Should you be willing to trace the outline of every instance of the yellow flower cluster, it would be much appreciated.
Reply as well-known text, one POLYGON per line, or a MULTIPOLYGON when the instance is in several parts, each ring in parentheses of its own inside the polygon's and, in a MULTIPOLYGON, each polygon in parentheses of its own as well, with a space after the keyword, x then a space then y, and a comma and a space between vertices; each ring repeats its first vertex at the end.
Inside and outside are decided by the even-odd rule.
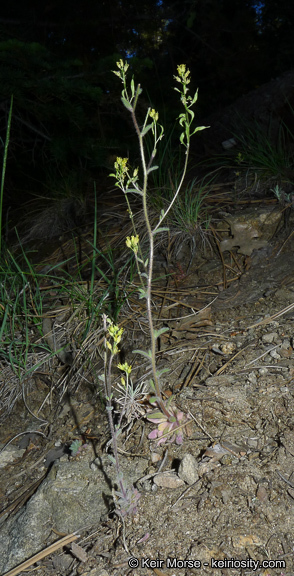
POLYGON ((154 109, 150 109, 149 112, 149 116, 157 122, 159 117, 158 111, 157 113, 154 109))
POLYGON ((128 170, 127 166, 128 160, 128 158, 125 158, 117 157, 115 162, 114 165, 115 169, 121 174, 125 174, 128 170))
POLYGON ((124 62, 121 58, 117 63, 116 61, 117 66, 120 70, 124 70, 125 73, 128 70, 129 66, 130 65, 126 62, 124 62))
MULTIPOLYGON (((132 370, 132 366, 126 362, 123 364, 119 363, 117 366, 120 370, 124 371, 127 376, 128 377, 132 370)), ((121 377, 121 382, 123 386, 126 386, 126 382, 124 377, 121 377)))
POLYGON ((115 355, 119 352, 118 345, 120 343, 123 332, 123 328, 120 328, 116 325, 108 318, 107 317, 108 328, 108 332, 110 336, 113 340, 113 344, 111 346, 111 342, 106 341, 106 345, 111 352, 115 355))
POLYGON ((127 247, 131 249, 136 255, 138 252, 139 236, 137 235, 138 236, 127 237, 126 239, 126 243, 127 247))
POLYGON ((174 76, 174 77, 177 82, 186 84, 190 83, 190 77, 189 79, 190 71, 189 69, 186 69, 186 65, 184 64, 182 64, 177 66, 178 76, 174 76))
POLYGON ((129 366, 127 362, 126 362, 123 364, 119 363, 117 366, 120 370, 124 371, 126 374, 130 374, 132 370, 132 366, 130 364, 129 366))
POLYGON ((116 62, 118 69, 118 71, 112 71, 115 75, 119 77, 122 81, 124 81, 125 75, 129 67, 129 64, 121 59, 117 62, 116 62))

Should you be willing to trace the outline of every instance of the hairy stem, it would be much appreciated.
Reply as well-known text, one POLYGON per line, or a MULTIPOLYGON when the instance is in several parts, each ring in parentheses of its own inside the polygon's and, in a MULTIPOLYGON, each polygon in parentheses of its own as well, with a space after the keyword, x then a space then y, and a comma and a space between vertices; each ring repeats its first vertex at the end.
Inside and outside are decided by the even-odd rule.
POLYGON ((112 441, 114 458, 115 462, 116 472, 119 484, 123 495, 126 496, 126 494, 121 478, 121 473, 118 453, 117 444, 117 435, 114 424, 112 412, 113 410, 112 401, 111 380, 112 364, 114 356, 113 352, 110 355, 109 362, 107 362, 107 357, 106 334, 107 330, 106 315, 104 315, 103 319, 105 336, 104 343, 105 343, 104 360, 104 385, 106 401, 106 408, 112 441))
POLYGON ((152 314, 152 302, 151 304, 152 294, 153 264, 154 258, 154 237, 149 218, 147 203, 148 170, 146 164, 143 140, 137 121, 135 113, 135 108, 134 106, 131 113, 135 129, 138 137, 143 173, 143 186, 142 193, 143 209, 149 242, 149 258, 147 280, 146 300, 147 304, 147 312, 150 334, 152 372, 156 395, 158 399, 158 403, 163 413, 168 417, 169 413, 164 404, 162 397, 160 386, 157 375, 156 364, 156 343, 154 335, 154 330, 152 314))

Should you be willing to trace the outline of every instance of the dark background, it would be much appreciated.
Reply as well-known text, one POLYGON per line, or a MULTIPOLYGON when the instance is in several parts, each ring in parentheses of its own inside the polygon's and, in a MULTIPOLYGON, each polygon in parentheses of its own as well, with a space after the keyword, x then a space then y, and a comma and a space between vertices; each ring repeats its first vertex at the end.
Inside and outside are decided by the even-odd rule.
POLYGON ((5 206, 14 206, 38 194, 48 197, 63 195, 84 195, 92 183, 111 170, 115 155, 130 156, 131 162, 138 155, 133 127, 127 112, 120 102, 121 83, 113 73, 118 59, 128 59, 131 74, 144 87, 137 114, 142 117, 150 104, 160 112, 160 119, 168 133, 180 111, 177 95, 173 88, 177 64, 184 63, 190 68, 192 76, 191 92, 199 86, 199 98, 195 112, 198 124, 208 115, 217 112, 240 96, 292 68, 294 53, 294 3, 287 0, 266 0, 262 2, 238 0, 87 0, 14 0, 2 4, 0 12, 0 130, 2 154, 11 95, 14 100, 4 199, 5 206))

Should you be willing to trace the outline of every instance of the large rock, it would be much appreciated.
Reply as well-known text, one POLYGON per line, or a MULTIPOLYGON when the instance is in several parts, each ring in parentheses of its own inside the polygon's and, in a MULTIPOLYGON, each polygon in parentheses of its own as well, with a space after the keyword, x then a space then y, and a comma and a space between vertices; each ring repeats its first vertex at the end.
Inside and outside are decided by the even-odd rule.
MULTIPOLYGON (((0 529, 0 574, 5 573, 44 548, 51 542, 52 528, 62 533, 69 533, 81 530, 87 526, 96 525, 109 510, 112 500, 112 489, 116 479, 115 468, 106 455, 94 460, 91 448, 80 460, 67 460, 66 457, 54 463, 49 473, 27 505, 14 516, 8 519, 0 529)), ((121 465, 125 481, 133 485, 144 473, 147 463, 145 459, 135 459, 129 460, 123 459, 121 465)))

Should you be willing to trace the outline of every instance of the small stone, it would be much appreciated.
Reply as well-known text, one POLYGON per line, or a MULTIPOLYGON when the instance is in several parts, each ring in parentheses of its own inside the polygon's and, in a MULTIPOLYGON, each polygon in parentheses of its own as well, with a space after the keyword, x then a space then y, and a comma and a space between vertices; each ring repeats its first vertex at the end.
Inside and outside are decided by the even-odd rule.
MULTIPOLYGON (((22 457, 25 451, 25 449, 21 449, 17 447, 10 445, 0 452, 0 468, 2 468, 9 464, 10 464, 15 460, 22 457)), ((3 445, 0 445, 0 451, 2 446, 3 445)))
POLYGON ((264 485, 260 485, 257 490, 256 496, 258 500, 262 502, 266 502, 268 499, 268 491, 264 485))
POLYGON ((275 341, 278 336, 279 335, 275 332, 270 332, 272 333, 268 333, 262 336, 262 339, 263 343, 271 343, 275 341))
POLYGON ((230 341, 226 342, 225 342, 220 345, 220 349, 223 353, 224 354, 229 355, 235 352, 236 348, 236 344, 234 342, 230 341))
POLYGON ((151 460, 152 464, 154 464, 158 462, 162 459, 162 457, 159 453, 155 452, 151 452, 151 460))
POLYGON ((257 448, 258 444, 258 439, 256 438, 248 438, 247 443, 248 447, 252 449, 257 448))
POLYGON ((191 485, 197 481, 199 477, 198 472, 198 465, 196 460, 194 456, 188 453, 184 455, 184 456, 179 466, 178 475, 183 481, 190 485, 191 485))
POLYGON ((268 373, 268 369, 266 368, 260 368, 258 371, 260 375, 260 376, 264 376, 268 373))
POLYGON ((279 326, 279 322, 275 321, 273 321, 269 323, 269 327, 270 326, 273 328, 278 328, 279 326))
POLYGON ((281 358, 280 353, 279 355, 276 349, 270 351, 270 356, 275 359, 279 360, 281 358))
POLYGON ((282 386, 280 389, 280 390, 282 393, 286 393, 289 392, 289 388, 286 386, 282 386))
POLYGON ((161 473, 154 477, 154 483, 158 486, 164 488, 169 488, 174 489, 184 485, 184 481, 175 474, 177 473, 170 471, 166 472, 161 473))
POLYGON ((252 373, 249 373, 248 378, 249 383, 254 384, 256 384, 257 380, 256 374, 254 372, 250 372, 252 373))
POLYGON ((280 354, 282 358, 290 358, 293 352, 293 350, 291 346, 287 349, 281 348, 279 351, 280 354))
POLYGON ((248 460, 251 461, 258 460, 260 458, 260 454, 257 450, 256 452, 252 452, 248 454, 248 460))

